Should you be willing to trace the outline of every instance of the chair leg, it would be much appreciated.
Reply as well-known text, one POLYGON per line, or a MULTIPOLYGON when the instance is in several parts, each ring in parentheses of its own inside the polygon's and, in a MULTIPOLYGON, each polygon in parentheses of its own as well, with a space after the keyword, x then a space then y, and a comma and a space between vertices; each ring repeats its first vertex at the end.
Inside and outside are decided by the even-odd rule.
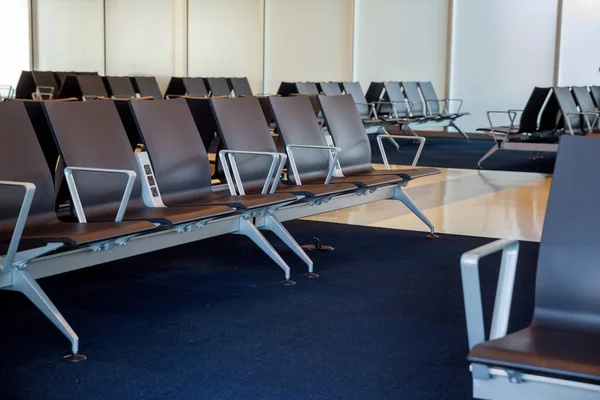
POLYGON ((423 222, 429 227, 430 233, 425 237, 432 238, 439 238, 435 233, 435 227, 414 202, 407 194, 404 188, 399 187, 395 189, 394 199, 401 201, 409 209, 423 222))
POLYGON ((295 285, 294 281, 290 280, 290 268, 257 228, 249 221, 241 217, 240 222, 240 229, 235 234, 243 235, 248 237, 284 271, 285 275, 285 279, 279 283, 286 285, 295 285))
POLYGON ((469 142, 469 137, 458 127, 454 121, 451 121, 449 124, 449 126, 453 127, 455 129, 464 137, 466 142, 469 142))
POLYGON ((262 230, 267 230, 272 232, 281 240, 303 261, 308 265, 308 273, 303 276, 311 278, 317 278, 319 275, 313 272, 313 262, 285 227, 272 215, 268 215, 264 217, 264 225, 259 228, 262 230))
POLYGON ((491 149, 478 161, 477 168, 479 169, 483 168, 481 166, 482 162, 488 158, 500 149, 498 145, 498 144, 495 143, 491 149))
POLYGON ((13 285, 5 289, 18 291, 24 294, 71 342, 71 353, 63 358, 65 361, 72 362, 84 361, 88 358, 84 355, 79 353, 79 338, 65 319, 35 280, 30 275, 26 270, 13 270, 13 285))

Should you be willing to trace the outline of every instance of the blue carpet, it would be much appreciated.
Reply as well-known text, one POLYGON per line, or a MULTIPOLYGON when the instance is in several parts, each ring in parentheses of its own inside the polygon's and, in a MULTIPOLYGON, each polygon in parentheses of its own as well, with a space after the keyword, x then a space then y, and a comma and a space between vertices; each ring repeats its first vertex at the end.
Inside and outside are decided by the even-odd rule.
MULTIPOLYGON (((80 336, 82 350, 90 359, 80 364, 67 364, 60 359, 69 349, 68 343, 21 294, 0 291, 0 399, 348 399, 471 399, 471 386, 466 357, 467 347, 459 263, 461 253, 491 241, 490 239, 443 235, 437 240, 424 239, 423 233, 298 221, 285 224, 300 242, 316 235, 337 248, 332 253, 311 253, 321 279, 300 278, 305 267, 284 247, 276 246, 291 265, 298 284, 287 288, 276 283, 283 277, 279 270, 246 239, 235 235, 216 238, 41 280, 41 284, 80 336)), ((532 314, 537 243, 522 243, 510 330, 526 326, 532 314)), ((488 325, 493 301, 499 257, 492 256, 481 269, 488 325)))
MULTIPOLYGON (((427 138, 418 166, 423 166, 464 169, 475 169, 480 158, 488 152, 493 145, 492 140, 472 140, 468 143, 461 139, 449 138, 427 138)), ((543 153, 543 159, 529 160, 530 152, 500 150, 483 162, 482 167, 486 170, 493 170, 529 172, 552 174, 554 167, 556 153, 543 153)), ((390 164, 410 165, 418 148, 418 143, 411 144, 405 141, 399 142, 401 151, 397 152, 389 140, 384 140, 384 144, 390 164)), ((375 137, 371 135, 372 163, 383 163, 375 137)))

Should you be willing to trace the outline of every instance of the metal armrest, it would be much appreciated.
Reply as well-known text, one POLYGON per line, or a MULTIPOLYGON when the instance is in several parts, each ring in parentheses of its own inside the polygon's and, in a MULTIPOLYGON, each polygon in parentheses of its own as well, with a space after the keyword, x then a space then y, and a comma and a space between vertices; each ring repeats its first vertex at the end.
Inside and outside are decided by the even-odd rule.
MULTIPOLYGON (((594 119, 592 123, 593 124, 590 124, 588 119, 586 118, 584 119, 588 128, 588 133, 591 133, 593 130, 592 126, 596 126, 598 119, 600 113, 598 111, 596 112, 570 112, 566 113, 567 117, 571 115, 578 115, 582 116, 589 115, 594 115, 594 119)), ((574 133, 571 122, 570 123, 570 118, 566 118, 567 124, 571 135, 574 135, 574 133)))
POLYGON ((382 134, 377 136, 377 140, 378 144, 386 170, 390 170, 390 168, 386 152, 382 143, 382 139, 386 138, 394 140, 398 139, 407 140, 417 140, 420 142, 419 147, 411 165, 413 168, 416 166, 419 159, 426 140, 426 137, 415 136, 393 135, 386 134, 382 134))
MULTIPOLYGON (((497 134, 494 129, 495 126, 492 120, 491 115, 496 114, 506 114, 508 117, 510 121, 509 130, 514 129, 515 127, 514 122, 516 118, 518 110, 508 110, 504 111, 487 111, 487 118, 490 125, 491 131, 490 135, 495 139, 497 134)), ((504 138, 508 138, 508 135, 503 134, 504 138)))
POLYGON ((108 173, 122 174, 127 175, 128 178, 124 193, 114 222, 118 222, 122 221, 135 181, 137 175, 135 171, 131 170, 97 168, 83 167, 66 167, 64 170, 64 175, 67 182, 77 217, 80 223, 85 223, 87 222, 82 204, 79 195, 73 175, 73 171, 108 173))
POLYGON ((234 155, 238 154, 267 156, 272 157, 272 162, 261 193, 263 194, 274 193, 279 182, 279 178, 286 162, 287 158, 286 154, 274 152, 246 151, 236 150, 220 150, 219 155, 224 171, 229 189, 232 195, 246 195, 234 155), (234 178, 237 189, 237 193, 234 184, 234 178))
POLYGON ((502 239, 480 247, 463 254, 461 258, 461 270, 464 302, 467 326, 469 348, 472 349, 476 345, 485 341, 485 332, 479 274, 479 259, 502 250, 502 256, 491 327, 490 332, 490 340, 501 338, 506 335, 508 327, 519 248, 519 241, 509 239, 502 239))
POLYGON ((334 172, 341 150, 339 147, 330 146, 310 145, 297 145, 291 144, 286 146, 286 150, 290 162, 290 166, 294 175, 295 180, 297 185, 302 185, 300 176, 295 160, 292 149, 296 148, 315 149, 320 150, 328 150, 330 155, 330 165, 327 176, 325 180, 325 184, 329 184, 334 172))
POLYGON ((0 265, 0 273, 7 272, 11 267, 18 249, 19 244, 31 206, 36 188, 33 183, 12 181, 0 181, 0 185, 9 186, 19 186, 24 188, 25 192, 19 213, 15 225, 7 253, 6 254, 3 261, 0 265))
POLYGON ((425 100, 426 107, 426 111, 429 115, 434 116, 435 116, 431 110, 430 103, 437 103, 438 105, 438 109, 441 111, 436 115, 441 115, 445 112, 446 108, 446 105, 444 100, 435 100, 431 99, 429 100, 425 100))
MULTIPOLYGON (((459 105, 457 110, 456 113, 459 113, 462 107, 463 101, 463 99, 457 99, 448 98, 443 100, 446 104, 446 105, 451 102, 459 102, 459 105)), ((449 113, 449 112, 448 108, 446 111, 449 113)))

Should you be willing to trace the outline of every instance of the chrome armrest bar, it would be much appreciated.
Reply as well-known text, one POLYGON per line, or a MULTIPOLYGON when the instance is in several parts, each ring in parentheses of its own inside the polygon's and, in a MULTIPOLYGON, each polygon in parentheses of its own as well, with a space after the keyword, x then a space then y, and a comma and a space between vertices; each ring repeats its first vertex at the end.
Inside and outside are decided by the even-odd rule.
POLYGON ((0 181, 0 185, 9 186, 19 186, 24 188, 25 192, 19 213, 15 225, 8 249, 3 261, 0 265, 0 273, 5 273, 11 268, 14 261, 30 209, 34 196, 36 188, 33 183, 12 181, 0 181))
POLYGON ((432 112, 430 104, 434 103, 438 104, 439 113, 437 115, 441 115, 445 112, 446 108, 446 105, 444 100, 435 100, 431 99, 429 100, 425 100, 426 108, 426 113, 431 116, 435 116, 436 114, 432 112))
POLYGON ((461 258, 461 270, 463 290, 463 295, 466 317, 469 348, 485 341, 485 333, 479 273, 479 263, 480 259, 494 253, 502 251, 502 256, 497 287, 490 333, 490 340, 501 338, 506 335, 508 327, 519 248, 519 241, 510 239, 501 239, 463 254, 461 258))
POLYGON ((274 152, 246 151, 236 150, 223 150, 219 152, 219 156, 226 178, 231 195, 245 195, 245 192, 234 155, 238 154, 268 156, 272 158, 272 162, 261 193, 263 194, 274 193, 279 182, 279 178, 285 165, 287 158, 286 154, 274 152))
POLYGON ((423 149, 426 139, 425 137, 415 136, 393 135, 386 134, 382 134, 377 136, 377 140, 380 151, 386 170, 390 170, 390 168, 386 152, 383 145, 382 140, 383 139, 387 138, 394 141, 397 139, 412 141, 413 140, 418 140, 420 143, 416 154, 411 165, 414 168, 417 164, 423 149))
POLYGON ((131 170, 97 168, 83 167, 66 167, 64 170, 64 175, 67 182, 77 217, 80 223, 86 223, 87 221, 85 214, 73 175, 73 171, 122 174, 127 175, 128 178, 124 193, 114 222, 119 222, 123 219, 126 209, 135 181, 137 175, 135 171, 131 170))
POLYGON ((299 148, 321 150, 327 150, 330 156, 329 160, 330 164, 327 176, 325 180, 325 184, 329 184, 333 175, 341 150, 339 147, 330 146, 310 145, 297 145, 291 144, 286 146, 286 150, 290 163, 291 168, 297 185, 302 185, 300 176, 295 159, 293 153, 293 148, 299 148))
MULTIPOLYGON (((444 101, 446 105, 446 106, 451 102, 458 102, 459 104, 458 108, 456 112, 457 113, 459 113, 462 107, 463 101, 463 99, 458 99, 447 98, 441 100, 444 101)), ((449 113, 448 107, 447 109, 446 107, 446 112, 449 113)))
MULTIPOLYGON (((492 120, 491 115, 496 114, 506 114, 508 117, 510 122, 509 127, 509 131, 515 128, 514 122, 517 116, 518 110, 507 110, 505 111, 487 111, 487 118, 490 125, 491 130, 490 134, 495 140, 497 134, 494 129, 495 126, 492 120)), ((501 134, 504 136, 504 140, 507 140, 508 135, 501 134)))
MULTIPOLYGON (((593 128, 591 127, 596 126, 598 120, 599 112, 570 112, 565 114, 568 116, 573 115, 587 116, 588 115, 592 116, 593 114, 594 118, 592 124, 590 124, 588 118, 584 118, 585 121, 588 129, 588 133, 592 133, 593 128)), ((570 118, 566 118, 567 124, 571 135, 574 135, 574 133, 571 122, 570 123, 570 118)))

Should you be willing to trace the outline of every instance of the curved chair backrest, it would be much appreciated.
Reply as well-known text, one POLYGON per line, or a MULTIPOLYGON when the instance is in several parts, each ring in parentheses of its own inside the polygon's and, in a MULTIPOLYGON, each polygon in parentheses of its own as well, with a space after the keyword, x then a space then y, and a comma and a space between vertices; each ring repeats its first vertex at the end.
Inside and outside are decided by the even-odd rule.
MULTIPOLYGON (((399 118, 407 118, 409 115, 409 110, 406 101, 407 100, 398 82, 384 82, 385 93, 384 96, 384 101, 392 102, 399 118)), ((393 116, 393 111, 391 106, 387 105, 382 105, 381 112, 388 115, 393 116)))
POLYGON ((533 325, 542 328, 600 333, 600 291, 597 286, 600 281, 600 268, 598 264, 600 257, 600 248, 596 240, 597 218, 593 217, 598 215, 597 193, 600 186, 600 176, 597 172, 600 168, 600 140, 592 137, 575 137, 563 135, 560 141, 546 213, 538 258, 535 307, 533 325))
POLYGON ((203 78, 197 77, 193 78, 182 78, 182 81, 185 88, 185 94, 190 95, 188 96, 204 97, 208 96, 208 90, 205 83, 203 78))
POLYGON ((323 94, 328 95, 340 95, 342 94, 342 90, 339 82, 320 82, 319 84, 320 90, 323 94))
POLYGON ((108 95, 106 88, 101 77, 94 74, 79 74, 77 75, 67 75, 64 80, 59 94, 59 98, 66 98, 75 97, 82 99, 87 96, 89 97, 94 96, 103 96, 107 97, 108 95))
POLYGON ((548 88, 534 87, 534 88, 521 114, 519 125, 519 133, 532 133, 538 131, 538 118, 552 88, 548 88))
POLYGON ((579 111, 572 93, 569 87, 553 87, 554 93, 559 106, 562 118, 564 122, 564 127, 569 133, 571 128, 574 134, 581 134, 585 132, 583 121, 580 115, 570 115, 570 113, 578 113, 579 111))
POLYGON ((130 103, 136 121, 144 144, 152 163, 156 180, 160 189, 163 202, 167 205, 190 202, 211 192, 211 172, 207 154, 186 100, 193 100, 200 101, 210 107, 208 100, 202 99, 189 99, 179 98, 171 100, 137 101, 130 103))
POLYGON ((359 114, 363 118, 367 118, 369 115, 369 106, 366 104, 368 103, 359 82, 344 82, 341 84, 346 94, 348 94, 352 96, 359 114))
MULTIPOLYGON (((277 152, 277 150, 257 97, 243 97, 241 98, 211 98, 210 102, 213 110, 221 138, 226 148, 230 150, 277 152)), ((268 175, 272 160, 269 156, 249 155, 236 155, 235 158, 240 169, 240 175, 246 192, 260 192, 268 175)))
POLYGON ((423 103, 417 82, 399 82, 404 90, 404 94, 406 98, 411 104, 411 115, 414 117, 421 117, 425 115, 425 107, 423 103))
MULTIPOLYGON (((309 145, 326 146, 327 144, 315 115, 310 101, 307 96, 290 96, 288 97, 273 97, 269 99, 280 135, 286 145, 309 145)), ((326 178, 328 172, 330 157, 327 150, 321 150, 296 148, 292 151, 301 179, 307 181, 326 178)), ((288 168, 288 177, 293 183, 295 180, 291 168, 288 168)))
POLYGON ((344 174, 354 174, 372 168, 371 163, 371 147, 361 119, 356 109, 352 96, 348 95, 342 95, 340 96, 320 96, 318 97, 329 132, 333 138, 336 146, 340 147, 342 151, 339 156, 339 162, 344 174))
POLYGON ((151 96, 156 99, 162 98, 162 94, 155 77, 133 77, 132 79, 134 90, 138 93, 143 97, 151 96))
POLYGON ((206 152, 208 151, 217 131, 217 127, 210 103, 208 98, 195 98, 185 97, 186 101, 192 116, 204 147, 206 152))
POLYGON ((431 81, 423 81, 418 83, 419 88, 420 87, 423 98, 425 101, 426 108, 425 110, 429 112, 430 115, 440 115, 442 112, 438 100, 439 100, 437 94, 431 81))
POLYGON ((231 87, 236 97, 247 96, 253 96, 254 94, 252 90, 249 82, 246 77, 239 77, 235 78, 228 78, 231 87))
MULTIPOLYGON (((37 186, 27 221, 28 226, 39 224, 51 219, 56 219, 55 208, 55 196, 53 183, 49 169, 29 118, 24 103, 19 101, 12 102, 0 102, 0 143, 0 180, 30 182, 37 186)), ((11 233, 20 210, 23 199, 23 189, 16 187, 0 186, 0 197, 2 206, 0 208, 0 230, 11 233)))
POLYGON ((231 89, 228 82, 226 78, 217 78, 211 77, 213 78, 204 78, 206 87, 210 90, 212 96, 231 96, 231 89))
POLYGON ((600 86, 592 86, 591 85, 590 90, 591 93, 597 108, 600 109, 600 86))
POLYGON ((319 95, 320 93, 316 83, 314 82, 296 82, 296 84, 297 94, 312 95, 319 95))
POLYGON ((128 77, 105 77, 105 82, 107 83, 109 90, 109 95, 117 97, 135 97, 136 93, 130 78, 128 77))
MULTIPOLYGON (((134 170, 138 170, 134 155, 119 115, 113 101, 64 102, 63 103, 47 102, 43 104, 51 126, 52 132, 59 148, 60 155, 66 166, 134 170)), ((122 198, 126 180, 122 175, 98 173, 91 174, 74 172, 74 176, 77 182, 77 188, 89 220, 106 217, 106 215, 115 216, 122 198)), ((129 202, 128 209, 132 209, 144 207, 141 197, 140 177, 137 177, 129 202)))

